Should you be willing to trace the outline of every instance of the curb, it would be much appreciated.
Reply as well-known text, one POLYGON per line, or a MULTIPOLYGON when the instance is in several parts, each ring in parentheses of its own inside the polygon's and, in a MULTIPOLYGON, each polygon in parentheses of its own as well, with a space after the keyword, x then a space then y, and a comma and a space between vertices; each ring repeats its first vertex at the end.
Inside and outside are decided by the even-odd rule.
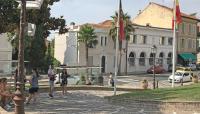
MULTIPOLYGON (((107 91, 112 91, 115 89, 112 87, 98 86, 91 86, 84 85, 80 86, 67 86, 67 90, 75 91, 76 90, 92 90, 107 91)), ((129 88, 117 88, 117 91, 143 91, 143 89, 139 89, 129 88)), ((45 86, 39 88, 40 93, 41 92, 48 92, 49 91, 49 87, 47 86, 43 87, 45 86)), ((62 87, 57 86, 53 88, 55 89, 53 90, 57 91, 61 91, 62 89, 62 87)))

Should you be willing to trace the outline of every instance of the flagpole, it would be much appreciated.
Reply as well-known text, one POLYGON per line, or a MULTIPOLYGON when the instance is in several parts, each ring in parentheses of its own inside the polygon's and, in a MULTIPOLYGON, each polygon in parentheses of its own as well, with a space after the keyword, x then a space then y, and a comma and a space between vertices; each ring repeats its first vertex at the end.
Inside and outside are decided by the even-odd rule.
POLYGON ((116 95, 117 88, 116 87, 117 83, 116 85, 117 81, 117 77, 118 65, 118 58, 119 44, 119 28, 120 14, 120 6, 121 0, 119 0, 119 8, 117 20, 117 27, 116 25, 117 29, 117 38, 114 40, 116 40, 115 44, 116 42, 116 46, 115 49, 116 47, 115 54, 115 70, 114 83, 114 95, 116 95))
POLYGON ((172 74, 173 77, 172 82, 172 87, 174 88, 175 73, 176 69, 176 54, 177 56, 176 50, 177 46, 176 39, 176 0, 174 0, 174 4, 173 15, 173 19, 174 17, 173 22, 174 23, 173 26, 174 26, 173 29, 173 59, 172 74))

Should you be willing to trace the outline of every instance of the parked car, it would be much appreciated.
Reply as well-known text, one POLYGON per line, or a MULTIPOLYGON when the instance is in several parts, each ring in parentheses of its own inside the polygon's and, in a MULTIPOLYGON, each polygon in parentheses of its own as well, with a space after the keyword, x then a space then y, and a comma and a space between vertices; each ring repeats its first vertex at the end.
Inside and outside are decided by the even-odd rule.
MULTIPOLYGON (((155 66, 155 73, 157 74, 162 73, 167 71, 161 66, 163 65, 157 65, 159 66, 155 66)), ((153 73, 154 71, 153 65, 152 67, 150 67, 147 71, 147 73, 153 73)))
POLYGON ((189 64, 189 69, 190 67, 192 71, 197 70, 197 68, 196 64, 189 64))
MULTIPOLYGON (((80 77, 75 75, 70 75, 70 77, 68 77, 68 84, 71 85, 76 85, 77 83, 80 79, 80 77)), ((59 84, 61 81, 61 72, 59 77, 59 74, 56 74, 56 78, 54 82, 55 84, 59 84), (59 78, 60 78, 60 79, 59 80, 59 78)))
MULTIPOLYGON (((183 72, 175 72, 174 81, 174 82, 178 83, 183 82, 188 82, 192 80, 192 73, 191 72, 187 72, 181 71, 183 72)), ((168 79, 169 82, 171 83, 173 79, 173 75, 170 75, 168 79)))

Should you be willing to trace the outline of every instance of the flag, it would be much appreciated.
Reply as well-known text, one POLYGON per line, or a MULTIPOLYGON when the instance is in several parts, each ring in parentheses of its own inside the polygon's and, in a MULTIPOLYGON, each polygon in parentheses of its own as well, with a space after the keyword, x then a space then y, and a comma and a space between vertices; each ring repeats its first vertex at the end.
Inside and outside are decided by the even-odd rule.
POLYGON ((176 20, 176 26, 175 24, 177 30, 177 24, 180 24, 182 21, 180 9, 179 5, 179 1, 178 0, 174 0, 174 7, 173 12, 174 10, 173 14, 175 13, 175 17, 176 16, 174 19, 174 16, 173 16, 172 23, 172 29, 174 29, 174 20, 175 18, 176 20))
POLYGON ((121 0, 120 0, 119 7, 118 17, 119 31, 119 37, 121 41, 125 39, 124 26, 123 17, 123 13, 121 0))

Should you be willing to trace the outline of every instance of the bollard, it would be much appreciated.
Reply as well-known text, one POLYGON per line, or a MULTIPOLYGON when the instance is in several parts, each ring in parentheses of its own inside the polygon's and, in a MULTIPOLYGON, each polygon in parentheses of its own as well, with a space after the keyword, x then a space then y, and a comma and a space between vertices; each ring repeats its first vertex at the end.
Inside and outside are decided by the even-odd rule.
POLYGON ((25 99, 22 93, 21 93, 19 85, 18 84, 20 83, 17 83, 17 88, 16 86, 17 91, 16 89, 15 95, 13 99, 13 100, 15 104, 15 114, 25 114, 24 111, 24 101, 25 99))

